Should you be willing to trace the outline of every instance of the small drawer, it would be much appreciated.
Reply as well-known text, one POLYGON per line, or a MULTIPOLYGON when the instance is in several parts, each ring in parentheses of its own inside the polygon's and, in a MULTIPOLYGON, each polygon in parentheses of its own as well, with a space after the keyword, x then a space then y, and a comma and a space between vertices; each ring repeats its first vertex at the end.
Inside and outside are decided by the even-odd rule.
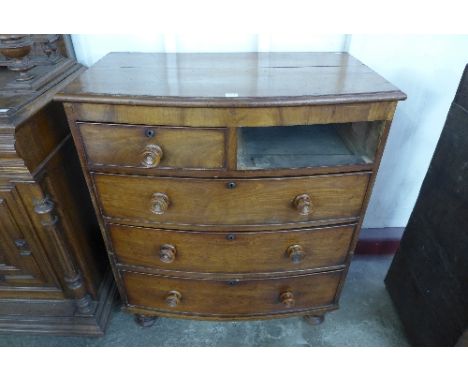
POLYGON ((165 230, 148 228, 141 228, 109 224, 109 229, 115 254, 119 263, 176 271, 208 273, 247 273, 280 272, 344 265, 348 252, 355 225, 309 229, 281 231, 214 233, 205 232, 165 230))
POLYGON ((119 125, 92 123, 77 123, 84 145, 89 166, 113 166, 134 168, 179 169, 219 169, 225 167, 225 128, 210 129, 206 128, 160 127, 153 126, 119 125))
POLYGON ((335 271, 303 276, 260 280, 209 280, 187 279, 147 275, 139 273, 127 272, 121 272, 127 295, 128 304, 131 306, 159 310, 163 312, 180 313, 188 313, 194 315, 229 316, 250 315, 263 315, 302 311, 333 305, 343 271, 335 271))
POLYGON ((360 213, 369 178, 370 172, 320 176, 252 179, 224 179, 164 178, 116 175, 94 174, 95 184, 102 204, 104 216, 136 222, 143 226, 146 222, 162 224, 229 226, 277 225, 296 223, 306 223, 315 221, 324 224, 331 219, 357 219, 360 213))

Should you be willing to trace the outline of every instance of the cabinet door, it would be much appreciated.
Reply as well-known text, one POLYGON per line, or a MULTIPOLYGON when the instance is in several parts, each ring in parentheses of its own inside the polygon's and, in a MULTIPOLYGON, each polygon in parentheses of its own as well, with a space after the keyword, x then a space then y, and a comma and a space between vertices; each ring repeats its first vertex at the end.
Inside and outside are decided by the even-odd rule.
POLYGON ((0 286, 26 286, 31 285, 46 284, 47 281, 37 262, 32 244, 25 235, 21 228, 25 223, 21 218, 15 215, 15 203, 10 197, 10 191, 0 192, 0 286))

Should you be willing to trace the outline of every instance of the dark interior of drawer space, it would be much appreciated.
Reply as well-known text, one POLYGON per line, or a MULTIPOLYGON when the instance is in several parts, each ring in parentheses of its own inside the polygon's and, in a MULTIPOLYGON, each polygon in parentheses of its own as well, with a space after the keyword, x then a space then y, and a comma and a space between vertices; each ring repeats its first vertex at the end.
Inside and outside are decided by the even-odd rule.
POLYGON ((376 122, 363 122, 361 123, 352 123, 288 126, 262 127, 240 127, 238 133, 237 169, 243 170, 293 168, 339 166, 344 165, 367 164, 373 163, 375 154, 382 129, 384 123, 376 122))

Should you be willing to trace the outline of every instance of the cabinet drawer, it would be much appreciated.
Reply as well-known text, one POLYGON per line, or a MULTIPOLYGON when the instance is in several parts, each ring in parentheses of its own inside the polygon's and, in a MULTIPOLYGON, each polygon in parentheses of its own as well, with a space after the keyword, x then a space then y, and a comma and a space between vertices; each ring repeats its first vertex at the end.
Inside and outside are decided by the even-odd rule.
POLYGON ((160 127, 148 126, 77 123, 84 145, 88 162, 92 166, 114 166, 135 168, 180 169, 186 168, 195 169, 216 169, 225 167, 225 128, 214 129, 173 127, 160 127))
POLYGON ((218 233, 167 230, 131 227, 118 225, 109 225, 113 248, 118 261, 125 264, 146 266, 167 270, 191 272, 249 273, 293 271, 303 269, 310 269, 331 266, 344 265, 355 225, 335 227, 282 231, 218 233))
POLYGON ((195 315, 216 315, 220 316, 241 315, 256 315, 300 311, 333 304, 342 274, 341 270, 304 276, 261 280, 224 280, 220 281, 187 279, 153 276, 130 272, 122 272, 122 277, 127 293, 128 305, 177 313, 189 313, 195 315))
POLYGON ((254 225, 308 222, 316 220, 358 218, 369 179, 369 172, 349 175, 332 175, 308 177, 222 180, 218 179, 160 178, 132 176, 94 174, 95 184, 99 194, 105 216, 142 222, 182 224, 189 225, 254 225))

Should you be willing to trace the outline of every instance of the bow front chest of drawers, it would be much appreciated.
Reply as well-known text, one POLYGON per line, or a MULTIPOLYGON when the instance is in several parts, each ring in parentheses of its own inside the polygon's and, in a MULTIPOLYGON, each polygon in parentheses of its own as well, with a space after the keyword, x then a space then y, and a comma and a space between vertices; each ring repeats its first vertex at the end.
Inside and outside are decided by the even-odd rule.
POLYGON ((139 53, 111 53, 77 78, 57 97, 64 105, 106 243, 109 257, 126 309, 135 314, 142 325, 150 325, 156 316, 208 319, 253 319, 303 315, 312 323, 322 321, 324 313, 336 308, 397 102, 405 98, 404 94, 350 55, 343 53, 146 54, 139 53))

